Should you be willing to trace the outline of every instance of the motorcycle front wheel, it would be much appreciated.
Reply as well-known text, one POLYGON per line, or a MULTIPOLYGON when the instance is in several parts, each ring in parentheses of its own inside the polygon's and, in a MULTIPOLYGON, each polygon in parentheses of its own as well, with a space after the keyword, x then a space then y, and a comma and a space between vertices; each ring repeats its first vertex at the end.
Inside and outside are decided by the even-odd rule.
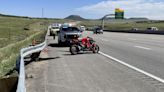
POLYGON ((78 52, 78 46, 77 45, 74 45, 70 46, 70 52, 72 55, 76 55, 78 52))

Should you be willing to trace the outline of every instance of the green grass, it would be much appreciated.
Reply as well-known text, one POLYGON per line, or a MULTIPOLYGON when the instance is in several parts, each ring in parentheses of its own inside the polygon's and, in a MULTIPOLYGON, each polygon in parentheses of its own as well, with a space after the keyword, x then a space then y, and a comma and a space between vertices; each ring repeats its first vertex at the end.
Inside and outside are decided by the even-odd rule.
POLYGON ((32 40, 35 39, 39 39, 45 35, 45 32, 43 31, 39 32, 38 32, 32 35, 24 40, 11 44, 5 47, 0 49, 0 62, 1 60, 0 65, 0 77, 4 76, 6 74, 15 67, 16 59, 18 56, 20 52, 20 49, 29 45, 30 43, 31 45, 32 40))
POLYGON ((41 27, 44 26, 40 24, 48 24, 54 22, 60 22, 58 23, 62 22, 62 23, 66 20, 54 19, 39 19, 33 18, 35 19, 29 18, 24 18, 10 17, 6 17, 0 16, 0 48, 4 47, 9 44, 14 43, 18 41, 24 40, 24 39, 28 37, 32 34, 36 33, 39 30, 43 28, 41 27), (24 28, 28 28, 30 30, 24 30, 24 28))
POLYGON ((2 77, 15 67, 16 62, 16 58, 18 57, 21 48, 29 46, 32 42, 33 39, 40 40, 38 41, 43 41, 47 28, 49 24, 54 22, 62 23, 68 20, 52 19, 42 19, 32 18, 12 17, 0 16, 0 77, 2 77), (24 28, 28 29, 29 30, 24 30, 24 28))
POLYGON ((31 20, 24 18, 20 18, 4 17, 0 17, 0 47, 3 47, 9 44, 14 43, 18 41, 24 40, 24 39, 28 37, 32 34, 36 32, 33 30, 24 30, 24 27, 30 26, 29 25, 34 23, 38 21, 36 20, 31 20))

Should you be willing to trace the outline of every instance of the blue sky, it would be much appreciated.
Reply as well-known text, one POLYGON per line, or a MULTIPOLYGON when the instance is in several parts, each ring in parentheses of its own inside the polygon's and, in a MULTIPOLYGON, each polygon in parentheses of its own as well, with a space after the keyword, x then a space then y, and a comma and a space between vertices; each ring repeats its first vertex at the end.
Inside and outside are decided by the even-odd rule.
POLYGON ((18 15, 22 15, 29 16, 40 17, 41 15, 41 11, 43 7, 44 9, 46 18, 47 17, 57 17, 62 18, 74 13, 77 14, 77 12, 75 10, 76 8, 91 4, 96 3, 97 3, 102 0, 92 0, 94 1, 90 0, 1 0, 0 7, 0 13, 11 14, 18 15))
POLYGON ((125 10, 125 13, 126 17, 147 17, 153 19, 164 19, 164 1, 162 0, 1 0, 0 5, 0 13, 7 14, 17 15, 26 16, 37 17, 41 17, 41 11, 43 7, 44 9, 44 15, 45 17, 58 18, 63 18, 69 15, 74 14, 81 15, 82 17, 89 18, 100 18, 104 15, 107 14, 111 13, 110 14, 114 13, 114 9, 117 8, 121 8, 125 10))

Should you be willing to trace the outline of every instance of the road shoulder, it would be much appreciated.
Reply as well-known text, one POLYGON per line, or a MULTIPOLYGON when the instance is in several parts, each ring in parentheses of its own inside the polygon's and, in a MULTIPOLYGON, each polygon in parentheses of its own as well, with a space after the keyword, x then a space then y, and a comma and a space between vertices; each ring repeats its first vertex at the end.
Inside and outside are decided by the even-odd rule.
POLYGON ((26 88, 27 92, 45 92, 46 88, 45 77, 47 76, 45 76, 48 63, 47 64, 48 56, 47 51, 42 51, 40 55, 40 60, 36 62, 32 62, 27 65, 26 68, 26 88))

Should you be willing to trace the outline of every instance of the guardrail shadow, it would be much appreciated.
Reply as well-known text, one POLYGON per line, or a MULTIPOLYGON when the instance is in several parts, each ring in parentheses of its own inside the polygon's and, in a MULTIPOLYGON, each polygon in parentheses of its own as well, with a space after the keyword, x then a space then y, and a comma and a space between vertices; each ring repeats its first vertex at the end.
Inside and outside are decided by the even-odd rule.
POLYGON ((33 62, 37 62, 50 60, 62 58, 60 57, 49 57, 47 58, 39 58, 37 59, 39 60, 35 61, 31 59, 23 61, 25 62, 25 65, 27 65, 33 62))
POLYGON ((65 44, 60 45, 57 43, 52 43, 48 44, 48 46, 53 47, 60 47, 58 48, 63 47, 69 47, 69 45, 65 44))
POLYGON ((62 57, 50 57, 48 58, 39 58, 38 62, 39 61, 45 61, 49 60, 58 59, 62 57))
POLYGON ((84 52, 80 52, 76 55, 72 55, 71 53, 63 54, 65 56, 72 56, 85 55, 94 54, 96 54, 90 51, 86 51, 84 52))

